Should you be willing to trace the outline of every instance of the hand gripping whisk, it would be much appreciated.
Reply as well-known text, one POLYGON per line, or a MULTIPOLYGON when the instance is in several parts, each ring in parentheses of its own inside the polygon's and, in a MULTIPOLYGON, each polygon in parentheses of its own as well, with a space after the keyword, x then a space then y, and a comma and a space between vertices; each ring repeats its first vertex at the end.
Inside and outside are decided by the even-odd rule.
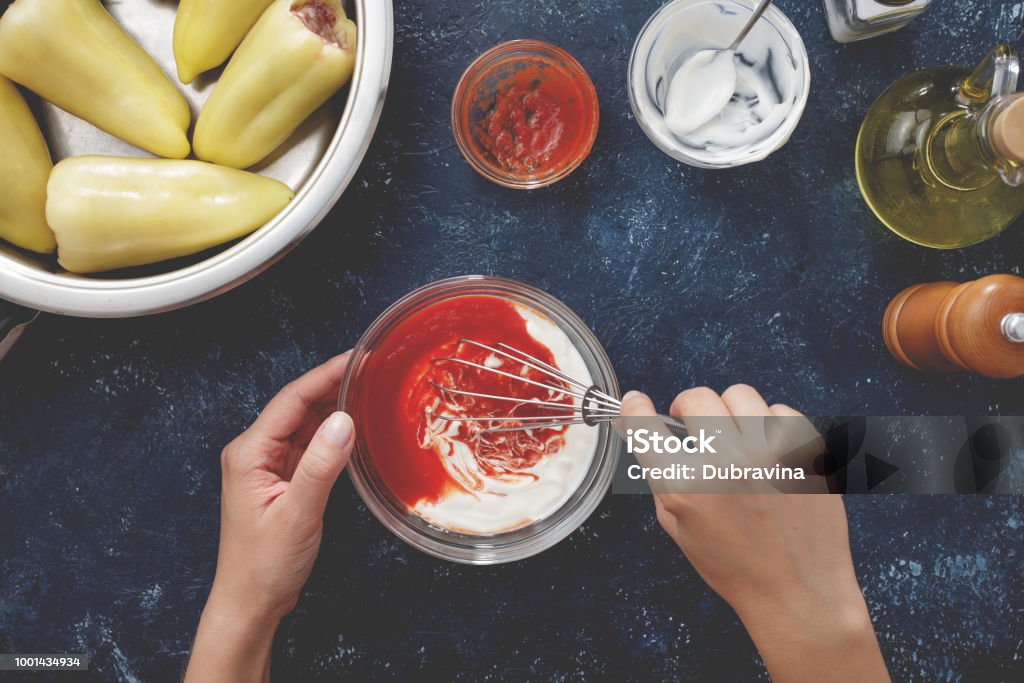
MULTIPOLYGON (((447 421, 489 423, 493 424, 482 431, 489 433, 510 432, 563 427, 580 424, 595 426, 601 423, 617 421, 620 417, 621 401, 603 391, 596 385, 590 386, 566 374, 557 368, 526 353, 503 343, 492 346, 468 339, 460 339, 458 343, 473 346, 541 373, 550 379, 539 381, 481 363, 451 356, 432 359, 434 363, 457 363, 552 391, 551 400, 519 398, 474 392, 432 382, 437 389, 444 393, 535 406, 540 409, 552 411, 550 415, 526 416, 463 416, 435 415, 439 419, 447 421), (562 403, 555 399, 564 397, 573 398, 573 404, 562 403), (513 426, 500 426, 512 422, 520 423, 513 426)), ((680 428, 685 428, 677 420, 663 416, 662 420, 680 428)))

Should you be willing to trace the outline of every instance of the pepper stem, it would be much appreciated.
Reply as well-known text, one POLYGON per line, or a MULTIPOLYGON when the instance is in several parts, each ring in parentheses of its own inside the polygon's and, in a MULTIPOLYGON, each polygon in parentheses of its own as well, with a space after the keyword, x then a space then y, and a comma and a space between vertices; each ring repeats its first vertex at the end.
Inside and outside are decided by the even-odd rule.
POLYGON ((334 27, 337 20, 337 15, 334 8, 322 0, 302 0, 293 3, 290 9, 291 13, 301 21, 307 29, 316 34, 327 44, 340 46, 343 50, 348 46, 344 44, 344 35, 339 36, 334 27))

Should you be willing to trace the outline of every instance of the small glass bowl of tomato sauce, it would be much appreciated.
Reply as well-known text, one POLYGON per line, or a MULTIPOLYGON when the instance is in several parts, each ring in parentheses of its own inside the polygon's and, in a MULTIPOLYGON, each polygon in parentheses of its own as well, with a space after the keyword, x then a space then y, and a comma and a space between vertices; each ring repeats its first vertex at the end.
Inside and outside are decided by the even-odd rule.
POLYGON ((546 186, 565 178, 587 158, 595 141, 599 120, 599 106, 595 87, 580 63, 562 49, 545 42, 534 40, 513 40, 494 47, 477 58, 466 70, 456 86, 451 107, 451 124, 456 142, 464 157, 477 172, 497 184, 516 189, 533 189, 546 186))

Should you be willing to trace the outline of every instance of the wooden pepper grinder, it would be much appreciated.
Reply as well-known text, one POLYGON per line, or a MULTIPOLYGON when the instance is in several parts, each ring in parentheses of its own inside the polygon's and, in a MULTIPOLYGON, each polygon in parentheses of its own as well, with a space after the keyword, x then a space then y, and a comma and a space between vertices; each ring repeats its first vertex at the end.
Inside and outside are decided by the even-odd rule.
POLYGON ((999 379, 1006 379, 1024 376, 1024 278, 1002 273, 961 284, 947 281, 921 284, 910 287, 896 296, 888 306, 883 321, 883 335, 890 353, 903 364, 920 371, 946 373, 968 371, 999 379))

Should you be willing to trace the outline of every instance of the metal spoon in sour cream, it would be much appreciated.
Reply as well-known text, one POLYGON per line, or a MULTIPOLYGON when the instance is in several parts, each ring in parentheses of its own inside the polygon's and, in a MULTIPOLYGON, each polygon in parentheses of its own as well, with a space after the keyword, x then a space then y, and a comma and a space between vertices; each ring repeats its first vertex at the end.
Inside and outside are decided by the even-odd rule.
POLYGON ((665 104, 665 123, 674 134, 681 136, 693 132, 722 112, 734 94, 737 82, 737 72, 735 62, 737 48, 770 5, 773 0, 760 0, 749 19, 731 45, 724 49, 707 49, 698 51, 680 65, 670 81, 665 104))
POLYGON ((682 136, 694 131, 718 115, 730 101, 736 89, 737 73, 734 61, 736 53, 732 50, 705 49, 696 53, 682 63, 671 79, 665 101, 665 123, 674 134, 682 136))

